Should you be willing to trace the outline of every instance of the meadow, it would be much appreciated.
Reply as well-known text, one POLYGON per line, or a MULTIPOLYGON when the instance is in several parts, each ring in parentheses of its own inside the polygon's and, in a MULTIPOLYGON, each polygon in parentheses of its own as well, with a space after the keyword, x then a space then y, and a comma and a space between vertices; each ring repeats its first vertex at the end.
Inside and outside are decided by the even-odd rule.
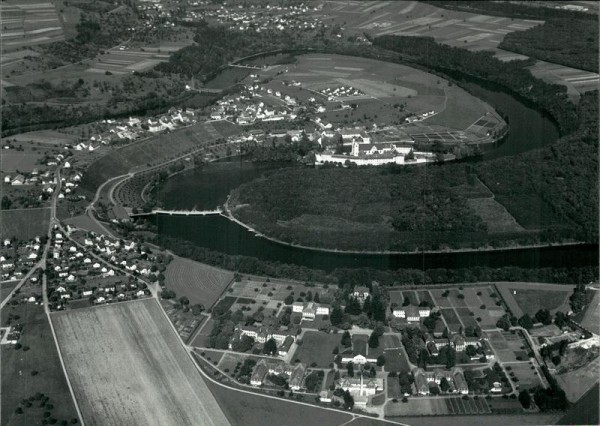
POLYGON ((343 348, 341 345, 341 334, 328 334, 320 332, 307 331, 302 338, 302 343, 297 348, 292 358, 294 360, 298 359, 303 363, 309 366, 315 363, 320 368, 329 368, 330 364, 334 361, 335 355, 333 354, 334 348, 339 347, 341 352, 343 348))
POLYGON ((497 283, 496 288, 513 314, 519 318, 525 313, 527 313, 532 316, 541 309, 548 309, 553 313, 559 311, 566 312, 570 309, 569 304, 569 297, 573 291, 574 287, 554 284, 524 283, 497 283))
POLYGON ((2 424, 22 426, 42 423, 44 411, 49 411, 39 407, 39 402, 35 401, 31 407, 23 409, 23 414, 14 413, 17 406, 23 399, 32 397, 39 392, 50 397, 50 403, 55 407, 51 410, 51 417, 57 420, 65 420, 69 422, 77 416, 67 384, 60 363, 57 350, 51 332, 49 323, 42 307, 34 304, 26 304, 14 306, 7 305, 2 311, 2 325, 6 326, 9 315, 19 315, 18 319, 12 321, 11 325, 18 323, 23 324, 24 328, 20 342, 24 347, 18 350, 11 345, 2 345, 0 350, 2 359, 1 378, 1 400, 2 424), (29 350, 23 350, 26 345, 29 350))
POLYGON ((10 238, 15 237, 22 240, 26 240, 31 239, 37 236, 42 236, 47 235, 50 217, 50 208, 38 208, 34 209, 24 209, 4 210, 0 211, 0 233, 3 238, 10 238))
POLYGON ((219 269, 187 259, 176 256, 169 264, 165 272, 165 283, 168 289, 174 290, 178 297, 185 296, 190 300, 190 304, 201 304, 207 309, 213 306, 226 288, 233 281, 233 274, 232 272, 219 269))
POLYGON ((167 424, 188 424, 200 421, 207 425, 223 425, 228 423, 223 413, 201 377, 194 364, 178 340, 168 321, 155 300, 128 302, 92 308, 61 312, 51 315, 71 382, 86 424, 129 424, 138 423, 162 425, 167 424))

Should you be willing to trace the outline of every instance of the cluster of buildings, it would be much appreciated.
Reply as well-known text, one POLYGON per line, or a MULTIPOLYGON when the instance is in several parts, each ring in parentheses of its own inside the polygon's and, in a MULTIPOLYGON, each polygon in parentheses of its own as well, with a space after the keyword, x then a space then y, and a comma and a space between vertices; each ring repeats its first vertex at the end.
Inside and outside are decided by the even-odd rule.
POLYGON ((296 338, 296 333, 292 330, 287 328, 281 329, 268 326, 255 326, 237 325, 233 335, 229 343, 229 349, 233 349, 233 344, 244 336, 248 336, 258 343, 265 344, 268 340, 273 339, 277 344, 278 356, 285 357, 289 352, 296 338))
POLYGON ((328 101, 336 101, 340 98, 356 97, 365 96, 365 93, 358 89, 351 86, 341 86, 333 88, 326 88, 318 91, 327 98, 328 101))
POLYGON ((451 370, 436 369, 431 371, 425 371, 421 368, 413 370, 415 393, 423 396, 430 395, 432 387, 439 387, 443 380, 445 379, 449 385, 447 392, 461 394, 465 395, 469 393, 469 389, 463 373, 462 369, 456 367, 451 370))
POLYGON ((229 96, 217 101, 216 105, 211 109, 210 116, 210 120, 228 120, 236 123, 240 125, 248 125, 257 122, 261 122, 294 121, 298 116, 298 102, 296 98, 283 94, 279 91, 255 84, 245 87, 240 94, 229 96))
POLYGON ((235 6, 222 5, 218 8, 204 7, 200 9, 190 10, 184 20, 191 21, 205 20, 219 23, 226 26, 230 29, 240 31, 254 31, 259 33, 270 30, 290 30, 303 31, 314 30, 322 26, 321 20, 309 14, 319 9, 318 8, 302 4, 279 5, 271 4, 261 7, 250 2, 247 6, 242 4, 235 6))
POLYGON ((179 127, 191 125, 197 123, 196 110, 188 108, 186 109, 171 107, 167 113, 150 118, 142 119, 135 117, 121 120, 111 119, 102 120, 102 124, 107 125, 102 133, 92 135, 87 143, 82 142, 75 146, 75 150, 82 150, 86 149, 93 151, 101 144, 107 145, 116 140, 125 140, 132 141, 170 130, 173 130, 179 127))
POLYGON ((272 375, 284 377, 288 380, 289 388, 295 391, 302 389, 306 371, 306 366, 300 362, 293 366, 284 363, 264 360, 262 358, 255 366, 250 380, 250 384, 257 387, 265 384, 268 379, 268 375, 272 375))
POLYGON ((484 354, 488 360, 495 357, 494 353, 487 340, 481 337, 467 337, 461 334, 454 334, 446 338, 436 338, 427 333, 426 332, 424 339, 427 349, 431 356, 438 356, 441 348, 448 347, 453 349, 457 352, 461 352, 466 351, 467 347, 471 346, 476 349, 476 354, 472 356, 472 359, 479 359, 484 354))
POLYGON ((118 240, 113 240, 103 236, 87 235, 75 235, 76 239, 81 241, 81 246, 66 239, 62 233, 56 230, 51 239, 52 256, 49 261, 48 288, 48 294, 51 308, 57 310, 64 309, 71 300, 84 299, 96 304, 100 304, 149 296, 150 292, 145 283, 125 276, 120 270, 109 266, 100 260, 96 256, 102 257, 106 260, 135 275, 148 276, 159 273, 152 267, 154 263, 148 253, 136 249, 136 244, 132 242, 122 243, 118 240))
POLYGON ((0 267, 1 281, 13 281, 21 279, 24 276, 22 270, 30 268, 39 261, 42 254, 43 249, 40 237, 35 238, 22 244, 15 240, 5 238, 0 249, 0 267))
POLYGON ((329 306, 324 305, 314 302, 296 302, 292 304, 292 312, 301 313, 303 320, 311 321, 315 319, 317 315, 330 315, 330 310, 329 306))
MULTIPOLYGON (((329 145, 321 152, 316 152, 316 162, 320 164, 330 163, 337 164, 375 165, 392 164, 414 164, 427 162, 436 159, 434 154, 426 152, 418 152, 414 150, 414 140, 409 136, 399 131, 397 137, 391 139, 386 137, 381 138, 368 133, 364 128, 337 129, 332 136, 340 135, 343 149, 341 153, 337 147, 329 145)), ((328 130, 324 130, 323 136, 328 137, 328 130)))

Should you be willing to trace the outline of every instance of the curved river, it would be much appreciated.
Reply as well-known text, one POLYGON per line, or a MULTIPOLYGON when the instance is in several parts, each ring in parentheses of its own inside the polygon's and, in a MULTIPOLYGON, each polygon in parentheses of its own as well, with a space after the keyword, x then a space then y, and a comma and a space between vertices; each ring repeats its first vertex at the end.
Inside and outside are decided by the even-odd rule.
MULTIPOLYGON (((380 269, 416 268, 454 268, 480 266, 500 267, 505 266, 516 266, 528 268, 544 267, 597 265, 598 245, 581 245, 566 247, 550 247, 494 251, 396 255, 361 255, 316 251, 282 245, 254 235, 241 226, 221 216, 195 216, 189 217, 160 215, 154 219, 159 233, 191 241, 197 245, 228 254, 252 256, 260 259, 301 265, 326 270, 342 267, 370 267, 380 269)), ((231 189, 283 165, 260 165, 239 160, 228 162, 213 163, 198 169, 175 176, 164 184, 159 193, 164 207, 170 209, 210 209, 223 203, 231 189)), ((552 143, 559 138, 558 128, 548 116, 503 91, 477 82, 470 81, 461 83, 472 94, 482 99, 507 116, 511 131, 500 145, 486 150, 485 158, 514 155, 552 143)))

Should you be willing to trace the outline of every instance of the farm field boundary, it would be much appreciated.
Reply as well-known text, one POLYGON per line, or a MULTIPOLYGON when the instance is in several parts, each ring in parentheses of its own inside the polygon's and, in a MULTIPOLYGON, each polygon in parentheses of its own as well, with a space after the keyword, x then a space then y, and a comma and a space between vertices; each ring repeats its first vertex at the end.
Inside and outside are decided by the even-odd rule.
POLYGON ((58 340, 79 405, 86 423, 91 425, 102 424, 192 424, 201 419, 206 425, 220 425, 228 423, 214 398, 197 372, 191 360, 180 345, 169 323, 155 300, 147 300, 109 305, 90 309, 81 309, 51 314, 58 340), (118 354, 118 362, 112 357, 107 353, 118 354))

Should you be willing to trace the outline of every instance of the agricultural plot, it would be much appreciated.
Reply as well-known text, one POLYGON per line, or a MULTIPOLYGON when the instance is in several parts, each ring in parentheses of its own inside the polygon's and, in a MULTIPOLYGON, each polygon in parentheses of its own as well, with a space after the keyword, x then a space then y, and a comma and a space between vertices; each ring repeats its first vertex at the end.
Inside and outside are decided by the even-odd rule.
POLYGON ((9 305, 2 310, 2 326, 6 326, 9 314, 16 315, 20 317, 17 321, 12 320, 11 325, 21 322, 24 326, 20 341, 23 347, 28 346, 29 350, 16 350, 12 345, 2 345, 0 351, 2 362, 0 388, 2 395, 1 402, 2 424, 23 425, 41 424, 44 411, 51 411, 51 416, 55 419, 69 422, 77 416, 61 366, 48 321, 42 307, 34 304, 26 304, 13 307, 9 305), (37 391, 50 397, 50 403, 56 408, 49 410, 40 407, 37 400, 30 408, 23 408, 23 414, 15 414, 16 407, 23 399, 34 396, 37 391), (37 370, 37 374, 31 374, 37 370))
POLYGON ((175 256, 173 260, 169 263, 165 272, 165 283, 168 288, 174 290, 178 297, 185 296, 190 300, 190 304, 201 304, 208 309, 216 302, 227 287, 233 280, 233 272, 226 271, 177 256, 175 256))
POLYGON ((506 332, 493 331, 487 333, 489 340, 489 342, 497 356, 500 362, 513 362, 528 359, 526 350, 521 348, 526 347, 525 344, 517 334, 513 334, 506 332), (516 357, 522 358, 520 360, 516 357))
POLYGON ((40 208, 36 209, 0 210, 0 233, 3 238, 10 238, 15 237, 24 240, 28 240, 38 236, 43 236, 47 234, 50 220, 50 208, 40 208))
POLYGON ((99 424, 189 424, 199 422, 214 425, 228 424, 227 419, 196 369, 195 365, 178 341, 168 321, 154 299, 101 306, 94 308, 60 312, 53 315, 58 340, 70 380, 85 422, 92 425, 99 424), (106 354, 115 354, 119 362, 115 363, 113 357, 106 354))
POLYGON ((450 302, 447 297, 443 297, 444 290, 438 289, 433 289, 429 291, 432 295, 434 299, 435 303, 435 305, 441 308, 450 308, 453 306, 450 302))
POLYGON ((569 303, 569 298, 573 290, 572 286, 568 286, 553 284, 525 283, 497 283, 496 287, 509 308, 514 315, 519 317, 526 313, 532 316, 540 309, 549 309, 553 314, 558 311, 568 312, 570 308, 569 303))
POLYGON ((367 2, 352 2, 350 3, 339 3, 334 6, 330 16, 335 18, 335 22, 345 27, 349 33, 360 34, 367 32, 375 36, 387 35, 424 36, 433 37, 436 41, 453 46, 464 47, 470 50, 495 49, 502 40, 505 34, 530 28, 542 22, 536 21, 483 15, 451 10, 441 9, 428 4, 409 2, 387 2, 383 3, 367 2))
POLYGON ((468 204, 483 221, 486 224, 488 233, 492 234, 496 233, 519 232, 525 231, 523 227, 517 223, 516 219, 507 211, 505 207, 492 198, 478 198, 466 200, 468 204))
POLYGON ((435 303, 429 291, 427 290, 422 290, 416 292, 418 296, 419 302, 423 302, 424 301, 428 302, 433 305, 435 305, 435 303))
POLYGON ((475 318, 474 314, 473 316, 471 310, 467 308, 456 308, 456 311, 461 321, 464 325, 466 327, 476 327, 479 325, 475 318))
POLYGON ((2 150, 1 168, 0 168, 3 173, 14 173, 17 171, 30 173, 35 168, 41 166, 37 163, 44 155, 41 150, 35 151, 28 150, 18 151, 12 149, 10 150, 2 150))
POLYGON ((408 299, 409 300, 411 305, 416 306, 418 306, 419 302, 415 291, 403 291, 402 294, 404 299, 408 299))
POLYGON ((439 310, 440 311, 447 325, 449 330, 453 333, 457 333, 463 325, 460 320, 454 309, 450 308, 444 308, 439 310))
POLYGON ((464 299, 459 297, 460 294, 463 294, 463 291, 461 289, 460 291, 456 289, 451 289, 448 298, 453 307, 467 307, 467 304, 464 299))
POLYGON ((384 408, 385 417, 408 416, 419 416, 442 415, 450 414, 446 404, 443 398, 409 398, 407 402, 397 402, 389 401, 384 408))
POLYGON ((398 306, 402 306, 403 302, 402 292, 400 291, 389 291, 388 293, 390 301, 390 304, 395 304, 398 306))
POLYGON ((168 61, 171 53, 181 49, 191 42, 184 43, 176 43, 153 48, 148 47, 138 48, 125 48, 121 51, 121 46, 114 47, 110 49, 106 50, 104 54, 99 54, 95 59, 91 67, 85 71, 93 73, 101 73, 110 72, 114 74, 129 74, 133 72, 143 72, 153 68, 160 63, 168 61))
POLYGON ((73 135, 67 134, 52 130, 41 130, 39 131, 35 131, 23 133, 17 135, 11 136, 11 140, 18 142, 37 143, 49 145, 64 146, 64 145, 75 144, 79 139, 73 135))
POLYGON ((459 415, 468 414, 487 414, 491 412, 491 411, 485 399, 479 398, 477 400, 473 399, 464 400, 461 398, 458 397, 454 398, 444 398, 447 407, 450 414, 455 414, 459 415))
MULTIPOLYGON (((309 54, 299 56, 296 63, 283 66, 287 72, 275 77, 269 86, 291 96, 299 89, 292 86, 281 86, 280 82, 293 80, 301 84, 303 92, 311 94, 318 100, 326 104, 328 110, 323 119, 334 122, 346 121, 351 122, 363 120, 365 115, 370 116, 377 115, 377 123, 388 124, 399 122, 398 112, 390 106, 397 103, 406 104, 406 112, 421 114, 432 111, 435 113, 422 123, 439 125, 438 130, 442 132, 463 130, 487 114, 496 117, 494 110, 484 102, 474 97, 456 85, 449 85, 447 81, 441 78, 410 67, 363 58, 334 55, 309 54), (321 92, 341 86, 354 88, 362 95, 340 98, 325 95, 321 92), (342 101, 356 104, 356 110, 337 111, 342 101)), ((498 117, 499 122, 503 121, 498 117)))
POLYGON ((2 41, 3 49, 19 49, 40 44, 60 41, 64 39, 63 30, 58 17, 55 7, 51 2, 18 1, 3 2, 0 6, 0 23, 3 29, 0 35, 0 40, 2 41))
POLYGON ((335 356, 333 353, 335 348, 338 347, 341 353, 344 348, 340 345, 342 336, 339 334, 330 334, 312 331, 306 331, 302 339, 302 343, 297 348, 291 359, 298 360, 306 365, 311 365, 315 362, 317 367, 322 368, 328 368, 333 361, 335 356))

